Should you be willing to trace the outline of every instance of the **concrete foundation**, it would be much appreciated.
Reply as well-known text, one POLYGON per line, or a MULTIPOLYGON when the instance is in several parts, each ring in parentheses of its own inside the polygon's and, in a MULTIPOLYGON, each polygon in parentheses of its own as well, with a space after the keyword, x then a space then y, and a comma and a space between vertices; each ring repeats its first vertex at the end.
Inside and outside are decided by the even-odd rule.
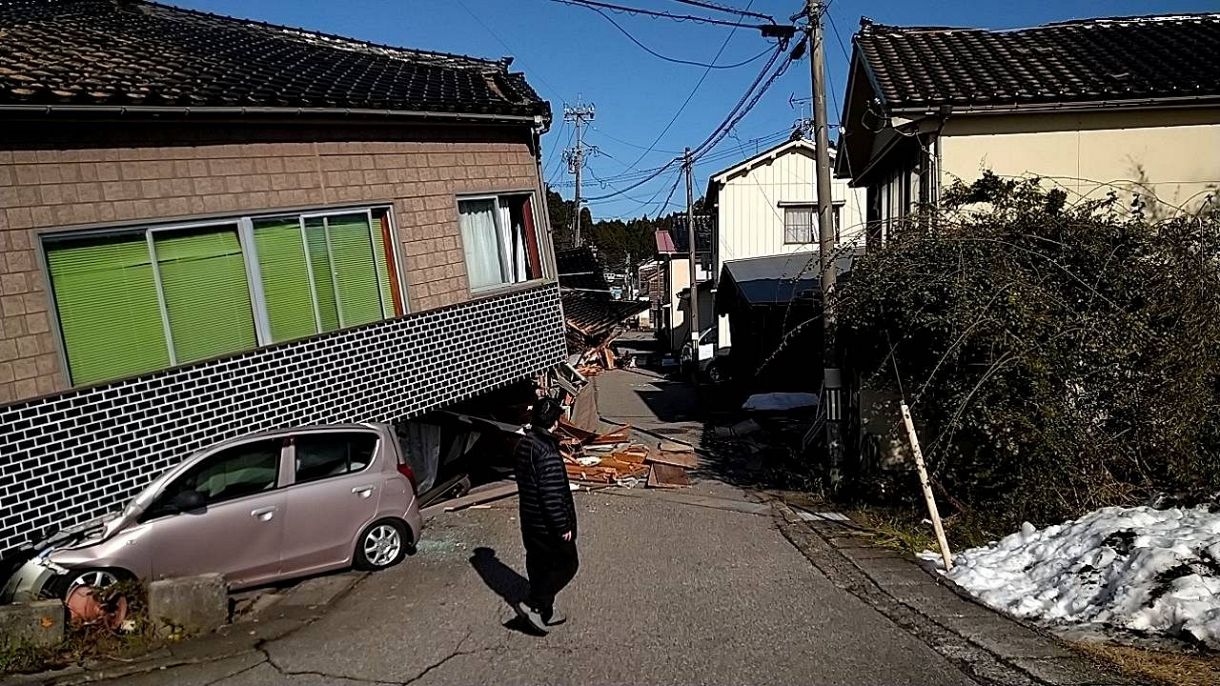
POLYGON ((219 573, 198 576, 156 581, 150 584, 148 590, 148 604, 150 620, 158 633, 202 634, 211 632, 224 625, 228 619, 228 593, 227 584, 219 573))
POLYGON ((6 648, 27 645, 42 647, 50 647, 62 643, 64 632, 65 609, 61 601, 53 600, 9 605, 0 605, 0 648, 6 648))

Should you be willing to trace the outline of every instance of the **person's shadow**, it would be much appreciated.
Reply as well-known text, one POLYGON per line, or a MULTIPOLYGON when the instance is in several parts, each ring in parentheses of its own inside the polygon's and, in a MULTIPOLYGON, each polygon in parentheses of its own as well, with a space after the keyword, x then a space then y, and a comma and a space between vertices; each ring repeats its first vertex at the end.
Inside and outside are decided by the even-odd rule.
MULTIPOLYGON (((515 604, 526 600, 529 592, 529 581, 498 558, 495 550, 487 547, 477 547, 469 561, 486 585, 516 611, 515 604)), ((537 631, 526 621, 519 616, 515 616, 503 625, 507 628, 531 635, 538 635, 537 631)))

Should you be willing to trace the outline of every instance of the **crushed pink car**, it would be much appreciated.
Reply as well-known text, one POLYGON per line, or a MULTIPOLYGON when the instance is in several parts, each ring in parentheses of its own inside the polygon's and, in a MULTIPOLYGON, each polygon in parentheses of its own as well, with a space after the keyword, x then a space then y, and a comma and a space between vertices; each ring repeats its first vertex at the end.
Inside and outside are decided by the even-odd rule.
POLYGON ((244 436, 199 451, 155 480, 120 512, 61 532, 39 546, 37 554, 20 568, 0 592, 1 600, 17 601, 64 596, 77 585, 103 586, 123 578, 156 579, 220 572, 235 589, 350 567, 379 571, 397 564, 414 551, 422 529, 415 479, 392 428, 383 424, 355 424, 298 428, 244 436))

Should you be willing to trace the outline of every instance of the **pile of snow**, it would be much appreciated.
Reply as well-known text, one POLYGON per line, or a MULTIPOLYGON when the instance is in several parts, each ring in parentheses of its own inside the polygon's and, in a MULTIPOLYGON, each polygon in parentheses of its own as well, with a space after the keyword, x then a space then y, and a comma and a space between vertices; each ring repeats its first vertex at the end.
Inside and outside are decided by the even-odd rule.
POLYGON ((742 406, 742 410, 763 412, 774 411, 789 411, 816 407, 818 403, 818 396, 812 393, 792 392, 775 392, 750 395, 742 406))
MULTIPOLYGON (((1026 522, 1021 531, 989 545, 959 553, 948 576, 987 605, 1016 616, 1053 624, 1074 624, 1193 639, 1215 649, 1220 647, 1220 515, 1202 508, 1157 510, 1149 507, 1100 509, 1079 519, 1039 530, 1026 522)), ((924 552, 924 559, 939 562, 939 554, 924 552)))

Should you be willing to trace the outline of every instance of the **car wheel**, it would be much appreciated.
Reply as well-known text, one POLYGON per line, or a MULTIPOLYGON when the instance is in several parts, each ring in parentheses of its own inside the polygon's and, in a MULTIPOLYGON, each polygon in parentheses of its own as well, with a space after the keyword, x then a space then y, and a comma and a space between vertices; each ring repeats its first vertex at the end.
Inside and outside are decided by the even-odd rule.
POLYGON ((708 380, 713 384, 720 384, 723 380, 723 373, 719 365, 714 363, 707 367, 705 373, 708 380))
POLYGON ((133 577, 128 573, 122 570, 103 568, 87 568, 78 570, 72 570, 67 574, 58 577, 48 585, 47 589, 50 594, 62 600, 67 598, 71 591, 80 586, 88 586, 101 589, 133 577))
POLYGON ((372 571, 389 568, 401 562, 407 553, 408 545, 407 527, 400 520, 384 519, 369 525, 359 537, 354 558, 354 566, 358 569, 372 571))

